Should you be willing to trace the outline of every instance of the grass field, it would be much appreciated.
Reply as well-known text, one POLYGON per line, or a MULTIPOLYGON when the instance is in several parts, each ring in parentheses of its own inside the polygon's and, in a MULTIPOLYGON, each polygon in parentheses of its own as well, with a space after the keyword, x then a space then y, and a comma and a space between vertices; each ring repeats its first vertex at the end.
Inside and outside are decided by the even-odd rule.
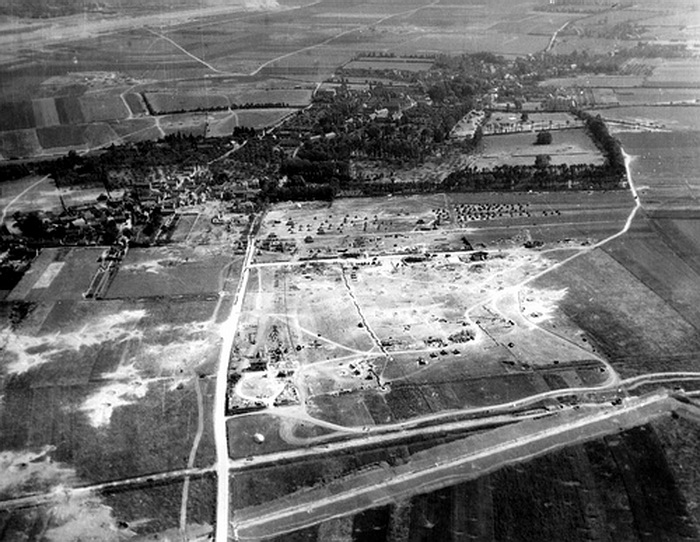
POLYGON ((611 129, 617 131, 627 131, 631 132, 648 130, 655 131, 700 131, 700 106, 676 106, 661 106, 651 107, 635 106, 606 108, 599 110, 593 110, 593 114, 599 114, 607 121, 611 122, 611 129))
POLYGON ((41 151, 41 145, 38 138, 36 130, 32 129, 18 130, 4 132, 0 132, 0 156, 5 159, 17 158, 38 155, 41 151))
MULTIPOLYGON (((600 352, 608 358, 620 375, 627 376, 650 372, 697 370, 697 353, 700 349, 700 336, 694 322, 688 320, 674 307, 680 300, 667 301, 678 280, 678 291, 684 291, 682 285, 688 274, 665 276, 663 290, 658 293, 606 252, 597 251, 568 264, 566 272, 555 270, 547 280, 569 289, 570 294, 564 299, 561 307, 564 313, 587 333, 600 352)), ((665 263, 655 260, 661 256, 646 249, 644 253, 633 255, 640 260, 634 266, 651 266, 654 270, 662 268, 665 263)), ((652 282, 653 275, 644 277, 652 287, 659 287, 652 282)))
POLYGON ((238 120, 238 125, 250 127, 258 129, 264 128, 275 124, 296 111, 295 109, 251 109, 247 110, 240 110, 235 113, 238 120))
POLYGON ((549 79, 542 81, 541 86, 556 87, 589 87, 594 88, 598 87, 609 88, 628 88, 641 87, 646 79, 642 76, 630 75, 581 75, 576 77, 572 77, 549 79))
POLYGON ((653 88, 636 88, 632 89, 619 89, 615 90, 615 95, 618 101, 622 105, 640 105, 660 103, 665 104, 672 102, 694 102, 700 99, 700 92, 696 89, 675 89, 653 88))
POLYGON ((38 139, 43 149, 50 149, 80 147, 86 143, 85 130, 85 125, 69 125, 57 126, 36 129, 38 139))
POLYGON ((107 95, 102 93, 98 94, 86 94, 80 98, 81 109, 86 120, 89 123, 104 121, 110 121, 124 119, 129 116, 129 111, 124 102, 118 95, 107 95))
POLYGON ((130 93, 125 95, 125 100, 130 110, 133 115, 144 115, 148 113, 146 106, 143 99, 139 94, 130 93))
POLYGON ((34 111, 31 102, 27 101, 19 102, 0 104, 0 118, 2 119, 0 126, 2 132, 26 129, 35 128, 34 117, 34 111))
POLYGON ((381 70, 395 70, 416 72, 427 71, 432 66, 432 62, 424 62, 410 61, 398 59, 364 58, 350 62, 343 67, 346 69, 381 70))
POLYGON ((583 129, 560 130, 552 132, 553 142, 549 145, 535 145, 536 133, 526 133, 493 135, 484 138, 484 148, 473 164, 479 168, 492 168, 502 165, 533 165, 537 155, 546 154, 550 156, 552 165, 569 164, 588 164, 601 165, 604 160, 602 155, 593 142, 583 129))
POLYGON ((652 75, 646 79, 646 84, 651 86, 668 87, 685 87, 696 88, 700 82, 700 63, 696 60, 670 60, 655 69, 652 75))
POLYGON ((34 111, 35 123, 37 127, 55 126, 61 123, 60 122, 54 99, 50 98, 44 98, 31 101, 34 111))
POLYGON ((146 93, 143 95, 155 112, 159 114, 183 111, 208 110, 209 109, 227 107, 230 105, 228 98, 222 95, 212 95, 208 93, 194 94, 146 93))
MULTIPOLYGON (((223 251, 205 247, 189 248, 169 247, 167 248, 131 249, 123 261, 118 273, 107 294, 107 298, 133 298, 199 294, 215 294, 221 289, 220 274, 224 265, 229 262, 223 257, 223 251)), ((235 269, 229 272, 235 273, 235 269)))

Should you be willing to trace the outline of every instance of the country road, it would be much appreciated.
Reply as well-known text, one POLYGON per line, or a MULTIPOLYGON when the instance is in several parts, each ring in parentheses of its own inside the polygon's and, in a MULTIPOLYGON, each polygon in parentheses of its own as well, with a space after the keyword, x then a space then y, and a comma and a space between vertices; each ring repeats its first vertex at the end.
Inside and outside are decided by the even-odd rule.
POLYGON ((226 542, 228 538, 229 512, 229 493, 230 489, 229 472, 229 456, 226 426, 226 400, 228 381, 228 369, 235 336, 242 310, 245 293, 250 275, 250 265, 255 251, 254 242, 255 222, 252 222, 247 238, 247 246, 241 274, 231 311, 227 320, 221 325, 222 343, 217 372, 213 419, 216 453, 217 491, 217 502, 215 528, 215 541, 220 542, 226 542))

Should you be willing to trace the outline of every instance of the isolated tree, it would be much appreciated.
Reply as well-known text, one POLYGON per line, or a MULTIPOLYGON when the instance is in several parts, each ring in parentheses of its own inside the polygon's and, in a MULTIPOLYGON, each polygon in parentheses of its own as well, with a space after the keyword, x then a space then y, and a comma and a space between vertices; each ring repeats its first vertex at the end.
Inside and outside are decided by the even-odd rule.
POLYGON ((548 145, 552 143, 553 138, 551 132, 544 130, 537 133, 536 144, 539 145, 548 145))
POLYGON ((550 165, 551 161, 551 156, 549 155, 544 154, 540 154, 536 156, 535 161, 535 167, 539 169, 544 169, 548 167, 550 165))
POLYGON ((17 225, 24 235, 28 237, 38 239, 44 237, 46 234, 46 228, 42 219, 37 212, 30 212, 19 220, 17 221, 17 225))

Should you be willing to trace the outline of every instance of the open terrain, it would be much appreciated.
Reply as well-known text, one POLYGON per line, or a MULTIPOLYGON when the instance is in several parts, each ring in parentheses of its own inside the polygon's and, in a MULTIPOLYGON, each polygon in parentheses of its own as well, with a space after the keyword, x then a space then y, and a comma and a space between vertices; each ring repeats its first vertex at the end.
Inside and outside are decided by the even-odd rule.
MULTIPOLYGON (((83 298, 98 271, 102 247, 69 247, 43 250, 23 278, 2 303, 3 332, 0 427, 3 473, 14 473, 2 490, 4 501, 45 493, 55 487, 87 487, 86 492, 21 512, 2 512, 2 530, 10 536, 24 532, 71 533, 57 535, 69 540, 98 533, 96 525, 105 530, 103 540, 184 529, 201 533, 211 532, 214 516, 215 478, 199 475, 189 478, 188 471, 210 467, 215 459, 212 415, 215 395, 215 373, 220 345, 219 324, 230 307, 232 293, 240 274, 240 258, 229 250, 235 234, 212 227, 210 207, 202 206, 190 209, 194 220, 181 223, 180 244, 164 249, 131 249, 106 289, 102 300, 83 298), (165 473, 164 483, 154 485, 144 480, 165 473), (169 472, 184 473, 170 477, 169 472)), ((7 199, 23 186, 12 188, 7 199)), ((32 191, 43 187, 28 185, 32 191)))
MULTIPOLYGON (((0 159, 37 158, 184 133, 228 138, 236 127, 267 128, 306 108, 320 88, 335 93, 342 83, 328 81, 343 66, 353 89, 392 83, 392 74, 428 74, 440 53, 490 51, 512 57, 548 53, 610 54, 638 46, 619 73, 550 79, 539 90, 562 101, 553 111, 495 103, 477 151, 434 156, 418 167, 365 156, 351 165, 396 184, 444 178, 456 169, 533 165, 538 155, 548 155, 553 166, 602 165, 605 156, 569 109, 572 100, 604 118, 626 150, 627 180, 609 191, 439 193, 259 204, 251 202, 266 183, 280 181, 268 170, 245 179, 245 194, 211 192, 167 209, 170 230, 148 247, 134 242, 106 274, 107 247, 70 244, 38 249, 25 276, 0 300, 0 539, 184 540, 226 539, 347 541, 420 540, 694 540, 698 538, 698 392, 700 388, 700 281, 698 60, 689 55, 658 59, 645 48, 699 39, 693 0, 675 0, 662 8, 646 0, 629 7, 611 2, 562 3, 442 1, 323 1, 184 4, 171 13, 122 1, 120 13, 94 12, 51 19, 0 20, 0 159), (553 142, 535 146, 536 132, 550 129, 553 142)), ((50 177, 35 176, 0 184, 1 225, 16 236, 15 213, 95 202, 105 186, 58 189, 50 177)), ((294 157, 302 145, 281 135, 270 150, 253 138, 230 144, 243 156, 294 157)), ((241 179, 251 163, 241 159, 223 173, 241 179)), ((146 173, 133 181, 145 192, 146 173)))

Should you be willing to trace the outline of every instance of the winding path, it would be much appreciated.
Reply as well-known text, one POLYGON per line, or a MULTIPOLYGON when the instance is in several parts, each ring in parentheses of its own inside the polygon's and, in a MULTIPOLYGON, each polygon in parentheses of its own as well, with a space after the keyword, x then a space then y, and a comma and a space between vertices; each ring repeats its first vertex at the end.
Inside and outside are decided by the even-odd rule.
POLYGON ((12 199, 8 204, 4 206, 0 220, 0 224, 4 224, 10 208, 13 205, 23 197, 30 191, 37 186, 49 179, 49 175, 47 175, 35 182, 25 189, 19 194, 12 199))

